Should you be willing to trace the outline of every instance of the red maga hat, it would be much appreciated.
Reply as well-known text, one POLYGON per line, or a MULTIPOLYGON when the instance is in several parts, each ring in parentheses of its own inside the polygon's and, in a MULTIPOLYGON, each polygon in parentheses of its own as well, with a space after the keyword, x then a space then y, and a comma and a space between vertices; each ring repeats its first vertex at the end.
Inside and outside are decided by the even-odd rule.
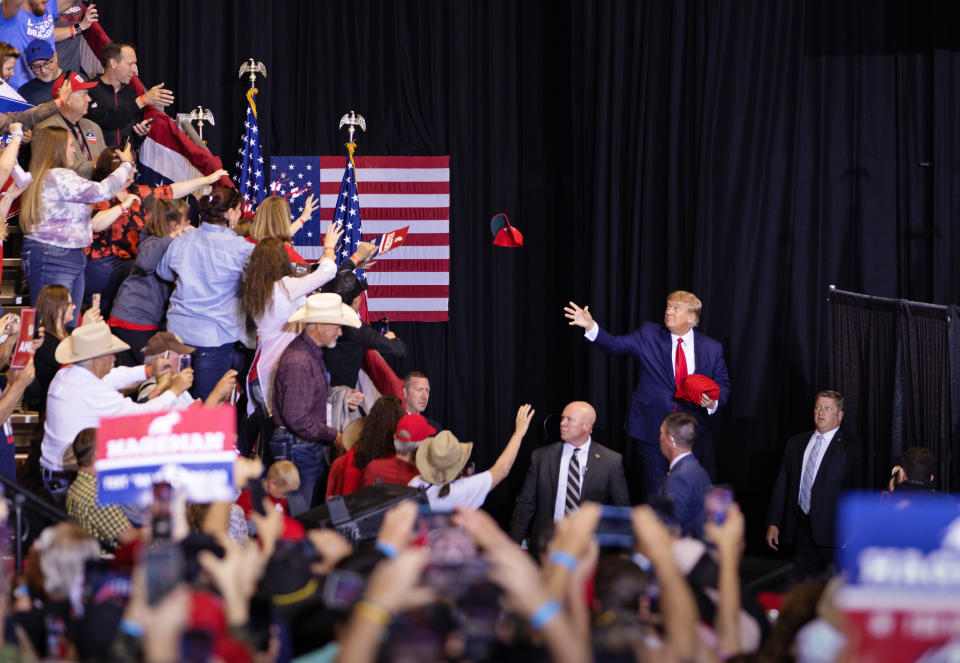
POLYGON ((492 244, 503 247, 521 247, 523 244, 523 237, 522 233, 511 225, 505 213, 501 213, 494 216, 491 220, 491 231, 494 237, 492 244))
POLYGON ((675 395, 678 398, 682 398, 694 403, 699 404, 704 393, 714 400, 718 400, 720 393, 720 387, 714 380, 705 375, 691 374, 686 377, 681 387, 677 391, 675 395))
POLYGON ((51 88, 51 92, 55 97, 59 95, 59 92, 65 80, 69 79, 71 86, 71 90, 75 92, 96 87, 97 81, 88 81, 81 74, 71 71, 67 71, 54 81, 51 88))
POLYGON ((419 414, 407 414, 401 418, 396 427, 395 437, 400 440, 406 442, 420 442, 429 437, 436 434, 436 430, 428 424, 425 418, 419 414))

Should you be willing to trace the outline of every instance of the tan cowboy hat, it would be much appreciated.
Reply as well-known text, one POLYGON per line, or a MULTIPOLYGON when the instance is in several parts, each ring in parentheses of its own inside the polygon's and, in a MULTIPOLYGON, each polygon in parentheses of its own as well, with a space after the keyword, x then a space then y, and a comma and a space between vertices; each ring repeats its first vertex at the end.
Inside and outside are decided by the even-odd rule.
POLYGON ((443 485, 455 480, 466 464, 472 450, 473 442, 461 443, 449 430, 444 430, 439 433, 421 442, 417 450, 416 459, 416 466, 422 478, 434 485, 443 485))
POLYGON ((85 324, 77 328, 67 337, 58 344, 55 353, 56 361, 62 364, 69 364, 107 355, 115 354, 128 350, 130 346, 112 334, 108 325, 103 322, 85 324))
POLYGON ((362 431, 364 422, 364 418, 362 417, 352 421, 346 426, 342 432, 342 443, 345 450, 351 449, 357 441, 362 431))
POLYGON ((329 293, 322 293, 309 296, 305 305, 299 309, 288 319, 288 323, 322 323, 342 325, 358 328, 362 325, 358 314, 350 307, 342 303, 340 295, 329 293))

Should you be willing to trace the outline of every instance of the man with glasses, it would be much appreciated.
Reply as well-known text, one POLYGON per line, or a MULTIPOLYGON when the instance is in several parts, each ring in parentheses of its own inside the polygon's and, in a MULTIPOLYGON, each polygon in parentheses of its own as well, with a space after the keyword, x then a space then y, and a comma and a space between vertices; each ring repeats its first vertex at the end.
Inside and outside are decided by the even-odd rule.
MULTIPOLYGON (((58 15, 58 3, 54 0, 0 0, 0 41, 11 45, 24 53, 32 40, 44 40, 53 48, 55 40, 67 38, 76 28, 55 28, 54 23, 58 15)), ((16 90, 33 77, 24 58, 16 60, 14 76, 7 82, 16 90)))
POLYGON ((58 78, 53 84, 54 92, 59 94, 61 87, 69 82, 72 88, 72 93, 57 114, 36 125, 38 130, 48 126, 61 126, 71 133, 75 148, 75 160, 69 167, 83 177, 90 179, 97 159, 105 148, 105 140, 101 128, 94 122, 85 117, 90 103, 88 90, 96 85, 75 72, 67 72, 62 81, 58 78))
POLYGON ((34 105, 53 100, 52 84, 63 72, 59 66, 57 53, 54 47, 47 40, 35 39, 28 46, 24 56, 35 78, 25 83, 18 89, 18 93, 26 100, 34 105))

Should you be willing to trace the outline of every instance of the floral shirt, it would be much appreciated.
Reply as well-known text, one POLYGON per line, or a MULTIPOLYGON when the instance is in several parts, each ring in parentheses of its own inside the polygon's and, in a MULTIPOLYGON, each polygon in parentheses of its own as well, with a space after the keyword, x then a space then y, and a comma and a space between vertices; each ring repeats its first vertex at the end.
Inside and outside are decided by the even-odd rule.
MULTIPOLYGON (((129 210, 122 213, 120 217, 110 226, 102 231, 93 234, 92 242, 85 252, 92 259, 114 256, 123 259, 131 259, 136 256, 140 232, 148 219, 153 200, 147 200, 151 196, 155 199, 169 199, 173 196, 171 187, 166 185, 154 188, 143 185, 133 185, 128 189, 128 193, 138 196, 141 201, 134 201, 129 210)), ((122 204, 116 196, 109 201, 93 204, 94 213, 122 204)))
POLYGON ((62 248, 76 249, 89 246, 92 238, 91 217, 91 203, 108 200, 122 188, 132 169, 132 164, 124 163, 101 182, 91 182, 67 168, 51 168, 44 177, 41 197, 42 217, 29 234, 34 240, 62 248))

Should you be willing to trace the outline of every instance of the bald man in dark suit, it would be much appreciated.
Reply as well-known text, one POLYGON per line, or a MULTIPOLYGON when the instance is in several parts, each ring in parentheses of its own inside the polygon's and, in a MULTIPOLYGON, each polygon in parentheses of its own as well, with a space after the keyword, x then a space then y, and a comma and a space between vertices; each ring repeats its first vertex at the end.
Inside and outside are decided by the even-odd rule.
POLYGON ((596 416, 594 408, 588 402, 572 402, 564 408, 560 425, 561 441, 534 451, 523 488, 517 499, 510 529, 511 537, 520 542, 529 531, 532 549, 536 552, 540 537, 551 532, 555 523, 587 501, 624 506, 629 506, 630 500, 621 455, 593 441, 591 435, 596 416))

